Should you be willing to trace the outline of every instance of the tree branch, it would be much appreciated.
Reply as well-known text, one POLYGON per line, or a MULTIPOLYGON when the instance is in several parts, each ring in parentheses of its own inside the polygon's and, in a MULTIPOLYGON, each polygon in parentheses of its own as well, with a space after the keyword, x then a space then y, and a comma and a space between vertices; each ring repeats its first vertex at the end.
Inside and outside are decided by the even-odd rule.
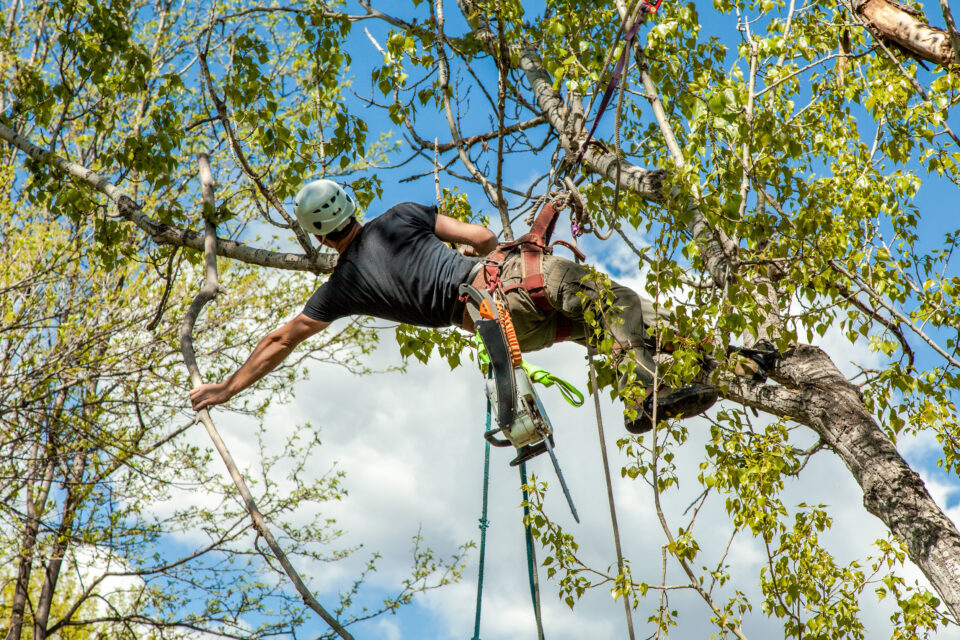
POLYGON ((459 132, 459 126, 454 116, 450 98, 451 94, 449 66, 445 47, 446 43, 441 0, 436 0, 436 11, 437 37, 436 47, 441 97, 445 116, 461 161, 473 177, 478 180, 492 202, 497 208, 500 214, 504 240, 513 241, 513 235, 506 203, 499 196, 497 189, 473 163, 467 153, 467 148, 464 144, 459 132))
MULTIPOLYGON (((197 54, 202 74, 209 94, 215 106, 217 114, 227 138, 231 150, 240 168, 256 187, 266 200, 274 207, 294 233, 299 243, 304 250, 307 256, 312 257, 317 253, 310 240, 309 236, 289 214, 277 197, 273 189, 267 186, 252 168, 237 138, 227 113, 225 104, 216 93, 206 57, 206 47, 201 47, 198 37, 197 46, 197 54)), ((210 30, 206 32, 209 39, 210 30)))
MULTIPOLYGON (((198 387, 202 382, 193 347, 192 333, 201 309, 219 293, 216 259, 216 239, 215 226, 211 220, 215 210, 213 183, 207 154, 200 154, 199 159, 201 181, 203 189, 203 204, 205 223, 205 282, 188 309, 181 326, 180 339, 181 351, 193 385, 198 387)), ((216 448, 224 461, 250 515, 254 528, 264 538, 307 606, 319 614, 324 621, 345 640, 353 640, 352 635, 317 601, 294 568, 270 531, 231 455, 214 424, 207 409, 203 409, 198 414, 216 448)))
MULTIPOLYGON (((147 216, 137 204, 106 178, 79 164, 71 162, 53 153, 40 148, 4 124, 0 122, 0 137, 35 160, 56 168, 80 182, 106 195, 117 205, 120 216, 136 224, 156 243, 188 248, 199 251, 204 250, 204 239, 202 234, 175 226, 161 223, 147 216)), ((317 273, 331 273, 337 259, 331 255, 317 255, 312 259, 302 254, 279 252, 251 247, 240 242, 218 238, 216 245, 217 255, 260 266, 317 273)))
MULTIPOLYGON (((868 0, 856 8, 856 12, 866 20, 874 33, 922 59, 945 67, 955 62, 955 45, 950 44, 955 36, 942 29, 928 25, 910 13, 885 0, 868 0)), ((949 12, 948 7, 944 12, 945 18, 949 12)), ((946 0, 941 0, 942 7, 946 0)))

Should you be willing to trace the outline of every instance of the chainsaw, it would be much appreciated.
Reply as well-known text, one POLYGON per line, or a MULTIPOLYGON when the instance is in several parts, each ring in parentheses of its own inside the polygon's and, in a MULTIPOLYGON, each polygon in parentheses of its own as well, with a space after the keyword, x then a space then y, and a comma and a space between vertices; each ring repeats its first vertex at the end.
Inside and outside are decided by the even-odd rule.
POLYGON ((523 367, 519 349, 508 314, 502 306, 495 303, 491 295, 468 284, 461 284, 459 290, 460 298, 466 302, 466 309, 488 354, 490 375, 485 384, 485 392, 497 421, 498 428, 488 431, 484 438, 495 447, 515 447, 516 455, 509 466, 517 466, 545 452, 549 455, 574 519, 579 522, 577 512, 554 451, 553 427, 528 374, 523 367))

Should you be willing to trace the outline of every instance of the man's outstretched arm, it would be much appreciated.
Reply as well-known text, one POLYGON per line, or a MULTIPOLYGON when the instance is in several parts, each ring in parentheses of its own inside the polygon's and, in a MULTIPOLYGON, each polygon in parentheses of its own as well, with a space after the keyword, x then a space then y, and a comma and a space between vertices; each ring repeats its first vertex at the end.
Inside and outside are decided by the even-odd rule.
POLYGON ((190 391, 190 399, 195 411, 199 411, 204 408, 223 403, 248 387, 274 369, 304 340, 329 326, 329 322, 314 320, 301 313, 295 318, 262 339, 243 365, 224 382, 212 384, 203 384, 190 391))
POLYGON ((485 227, 460 221, 441 214, 437 214, 434 232, 437 237, 444 241, 470 245, 477 256, 487 255, 497 247, 497 238, 495 234, 485 227))

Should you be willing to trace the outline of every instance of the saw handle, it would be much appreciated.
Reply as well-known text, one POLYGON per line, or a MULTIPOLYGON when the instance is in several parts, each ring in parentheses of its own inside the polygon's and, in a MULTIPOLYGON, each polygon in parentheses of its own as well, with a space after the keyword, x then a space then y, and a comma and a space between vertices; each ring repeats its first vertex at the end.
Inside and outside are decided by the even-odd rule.
POLYGON ((495 447, 506 447, 513 446, 510 441, 502 438, 497 438, 495 434, 502 432, 503 428, 502 427, 497 429, 486 432, 484 435, 485 440, 495 447))

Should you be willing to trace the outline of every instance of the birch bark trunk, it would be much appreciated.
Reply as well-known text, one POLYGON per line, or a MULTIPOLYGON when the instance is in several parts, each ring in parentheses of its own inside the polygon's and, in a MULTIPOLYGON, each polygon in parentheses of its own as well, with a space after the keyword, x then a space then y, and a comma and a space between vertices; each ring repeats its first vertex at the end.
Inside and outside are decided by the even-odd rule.
POLYGON ((915 15, 886 0, 868 0, 858 6, 856 11, 861 14, 880 37, 895 43, 909 52, 922 59, 944 66, 954 63, 955 57, 950 35, 947 31, 924 23, 915 15))
POLYGON ((729 388, 728 398, 777 416, 790 418, 813 429, 840 458, 863 490, 863 502, 868 512, 880 519, 906 546, 909 557, 921 570, 954 616, 960 615, 960 532, 931 497, 920 477, 903 458, 867 409, 856 386, 850 383, 823 350, 809 345, 800 345, 782 359, 773 375, 783 386, 739 384, 735 380, 729 388))

